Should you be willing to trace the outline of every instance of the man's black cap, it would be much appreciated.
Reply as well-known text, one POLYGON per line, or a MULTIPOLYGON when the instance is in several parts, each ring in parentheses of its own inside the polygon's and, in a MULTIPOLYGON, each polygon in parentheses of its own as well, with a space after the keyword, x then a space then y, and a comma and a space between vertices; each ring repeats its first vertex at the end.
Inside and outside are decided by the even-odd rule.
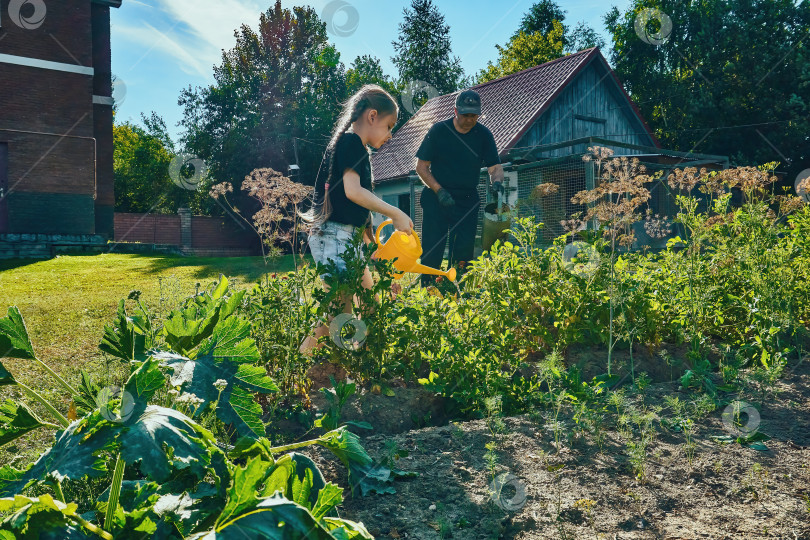
POLYGON ((472 114, 481 115, 481 100, 480 96, 476 91, 468 89, 461 92, 458 95, 455 104, 459 114, 472 114))

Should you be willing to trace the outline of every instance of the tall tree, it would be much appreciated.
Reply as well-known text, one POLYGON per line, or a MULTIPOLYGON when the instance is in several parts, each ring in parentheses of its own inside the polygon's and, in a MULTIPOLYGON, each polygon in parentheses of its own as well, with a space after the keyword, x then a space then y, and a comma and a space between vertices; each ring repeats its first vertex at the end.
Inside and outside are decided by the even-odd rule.
POLYGON ((579 21, 573 30, 569 32, 565 40, 567 53, 574 53, 588 48, 597 47, 604 50, 606 47, 606 42, 598 33, 583 21, 579 21))
POLYGON ((311 7, 282 8, 278 0, 275 5, 260 15, 258 33, 245 24, 235 32, 236 44, 231 50, 223 52, 221 65, 214 67, 215 83, 208 87, 183 90, 178 103, 184 107, 184 117, 180 124, 185 128, 182 140, 188 150, 206 161, 215 180, 232 182, 237 193, 243 178, 253 169, 265 167, 287 172, 288 165, 298 162, 304 179, 312 181, 320 163, 325 143, 346 93, 345 72, 338 53, 327 40, 325 24, 311 7))
POLYGON ((407 83, 414 81, 426 82, 436 88, 440 94, 450 93, 457 90, 463 71, 458 58, 451 55, 451 43, 448 26, 445 22, 445 18, 431 0, 412 0, 411 9, 404 9, 404 20, 399 25, 399 37, 393 44, 396 54, 392 59, 397 68, 400 82, 407 83))
POLYGON ((389 76, 384 74, 380 60, 373 56, 367 55, 357 57, 346 71, 346 83, 349 96, 354 93, 366 84, 375 84, 380 86, 393 95, 397 95, 397 88, 395 83, 389 76))
POLYGON ((604 48, 605 42, 597 33, 584 22, 579 22, 572 32, 564 23, 566 12, 553 0, 542 0, 535 3, 524 15, 520 26, 505 46, 496 45, 499 57, 495 63, 489 62, 486 68, 477 74, 476 82, 481 83, 496 79, 558 58, 570 53, 596 46, 604 48))
MULTIPOLYGON (((523 17, 520 26, 513 36, 514 39, 521 32, 528 34, 539 32, 546 35, 554 29, 553 21, 558 21, 562 24, 565 19, 567 12, 560 7, 554 0, 541 0, 534 3, 523 17)), ((564 25, 564 34, 568 32, 564 25)))
POLYGON ((700 2, 684 2, 680 0, 634 0, 624 14, 614 8, 604 17, 613 41, 612 62, 619 76, 664 146, 681 150, 732 156, 733 164, 746 165, 780 161, 789 178, 810 165, 810 109, 810 52, 805 37, 810 31, 810 2, 789 0, 704 0, 700 2), (659 10, 646 18, 642 12, 646 7, 659 10))
POLYGON ((499 54, 499 59, 494 65, 491 61, 486 68, 479 73, 478 83, 486 82, 515 73, 558 58, 564 55, 564 27, 560 21, 554 20, 550 31, 545 35, 539 31, 529 34, 519 31, 504 48, 496 44, 499 54))
POLYGON ((115 209, 119 212, 170 214, 176 213, 180 207, 190 207, 197 213, 207 213, 208 205, 207 197, 203 197, 200 193, 183 189, 172 181, 169 171, 170 165, 174 157, 174 144, 169 135, 164 120, 154 112, 150 116, 142 115, 141 119, 145 127, 127 122, 113 125, 115 195, 116 199, 115 209))

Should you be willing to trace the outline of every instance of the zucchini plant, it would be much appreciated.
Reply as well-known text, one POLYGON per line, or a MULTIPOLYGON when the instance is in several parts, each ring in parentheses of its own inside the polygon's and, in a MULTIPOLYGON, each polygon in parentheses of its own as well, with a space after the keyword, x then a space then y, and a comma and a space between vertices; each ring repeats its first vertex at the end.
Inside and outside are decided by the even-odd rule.
POLYGON ((0 540, 23 538, 196 538, 278 538, 363 539, 372 537, 362 524, 336 517, 335 507, 343 501, 343 488, 326 481, 311 459, 295 451, 315 444, 331 450, 347 467, 352 494, 393 492, 392 481, 406 474, 377 465, 362 447, 357 436, 342 427, 311 440, 274 448, 267 438, 254 394, 277 391, 274 382, 258 364, 259 354, 250 333, 250 323, 234 315, 242 294, 227 295, 227 281, 222 278, 213 292, 191 298, 158 329, 140 302, 134 316, 128 316, 122 300, 114 324, 106 328, 100 349, 130 364, 130 374, 120 392, 101 391, 84 372, 80 386, 73 388, 37 357, 20 311, 14 306, 0 322, 0 356, 40 362, 72 396, 71 412, 65 416, 45 398, 20 382, 0 362, 0 386, 17 385, 47 409, 53 419, 42 420, 25 404, 10 399, 0 403, 0 446, 39 428, 58 429, 53 445, 25 470, 6 465, 0 471, 0 540), (110 482, 105 492, 87 509, 65 499, 63 484, 91 480, 110 482), (163 402, 155 396, 170 387, 194 396, 199 404, 191 415, 156 404, 163 402), (218 440, 197 420, 205 413, 233 426, 239 436, 234 446, 218 440))

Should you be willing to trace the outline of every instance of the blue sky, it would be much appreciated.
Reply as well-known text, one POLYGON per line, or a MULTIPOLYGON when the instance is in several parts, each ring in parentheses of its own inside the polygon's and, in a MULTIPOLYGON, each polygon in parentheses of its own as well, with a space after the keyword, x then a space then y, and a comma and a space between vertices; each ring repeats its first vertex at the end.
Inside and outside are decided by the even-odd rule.
MULTIPOLYGON (((177 125, 183 114, 176 100, 182 89, 191 86, 204 86, 213 83, 213 66, 219 63, 222 49, 230 49, 234 44, 233 31, 245 23, 256 29, 260 13, 274 4, 274 0, 124 0, 121 9, 112 9, 112 71, 120 82, 115 98, 121 101, 117 120, 139 122, 141 112, 155 111, 165 119, 172 135, 176 137, 179 132, 177 125)), ((533 5, 533 0, 434 0, 450 27, 453 48, 467 74, 475 73, 497 57, 495 44, 504 44, 518 26, 523 15, 533 5)), ((332 19, 337 30, 328 35, 341 54, 341 60, 348 66, 357 55, 370 54, 380 58, 385 73, 395 77, 396 70, 391 60, 394 52, 391 42, 395 39, 404 8, 410 5, 410 0, 344 0, 350 7, 338 11, 332 19), (341 29, 357 23, 353 32, 341 29)), ((602 17, 611 4, 625 10, 630 0, 614 0, 610 3, 594 0, 563 0, 558 2, 567 12, 566 23, 572 27, 581 19, 604 35, 602 17)), ((310 5, 321 15, 333 0, 283 1, 281 6, 310 5)))

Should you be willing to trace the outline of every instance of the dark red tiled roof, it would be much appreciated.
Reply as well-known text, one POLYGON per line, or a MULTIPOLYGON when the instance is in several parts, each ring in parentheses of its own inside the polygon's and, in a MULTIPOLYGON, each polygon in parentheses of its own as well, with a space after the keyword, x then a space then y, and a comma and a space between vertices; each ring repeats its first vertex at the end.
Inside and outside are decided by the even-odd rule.
MULTIPOLYGON (((595 57, 603 59, 598 48, 590 48, 508 76, 472 87, 480 94, 482 102, 482 115, 479 121, 492 131, 501 156, 514 146, 576 74, 595 57)), ((372 163, 376 183, 407 175, 415 168, 415 154, 429 128, 436 122, 452 117, 457 92, 433 98, 423 105, 417 112, 373 157, 372 163)))

